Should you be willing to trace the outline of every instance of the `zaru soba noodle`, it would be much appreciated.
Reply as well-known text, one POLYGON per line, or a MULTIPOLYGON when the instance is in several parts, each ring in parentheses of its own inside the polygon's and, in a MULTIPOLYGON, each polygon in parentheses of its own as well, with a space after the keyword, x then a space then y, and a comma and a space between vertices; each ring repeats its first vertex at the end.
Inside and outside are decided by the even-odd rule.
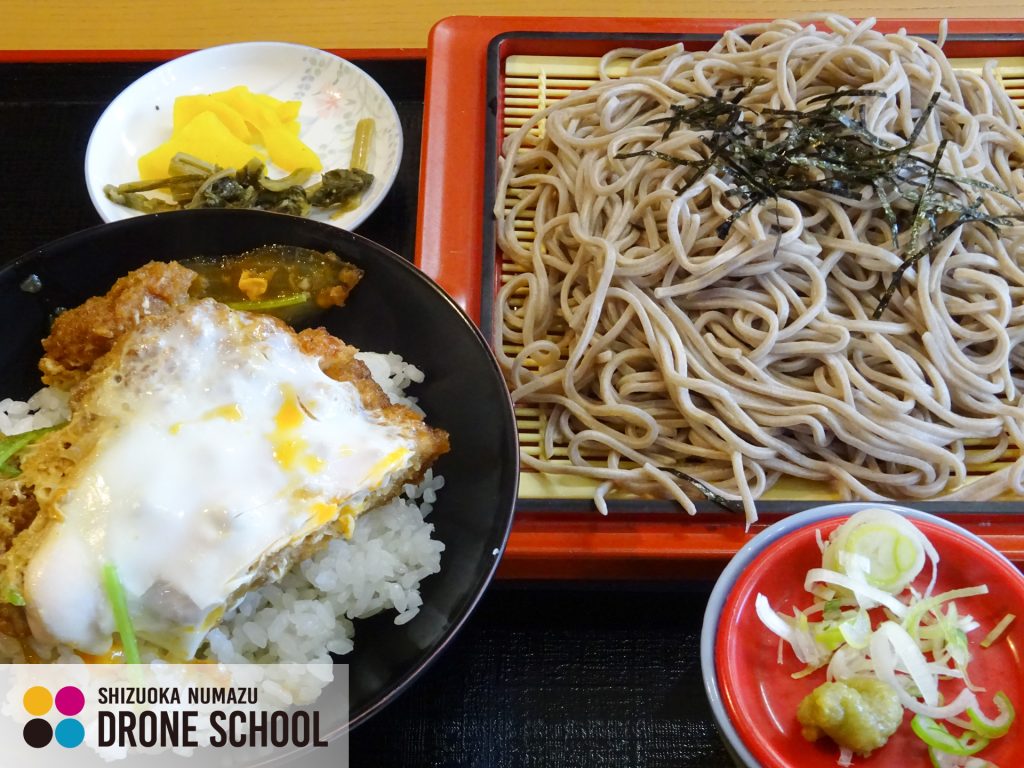
POLYGON ((938 44, 903 34, 881 34, 871 24, 831 17, 803 23, 788 21, 750 25, 725 34, 710 51, 688 51, 680 44, 654 51, 619 50, 604 56, 601 81, 540 112, 505 141, 496 208, 500 248, 521 270, 500 291, 497 312, 507 373, 516 403, 540 408, 544 417, 541 456, 522 455, 526 467, 595 478, 599 510, 611 488, 667 496, 693 512, 692 494, 742 505, 749 521, 755 518, 754 500, 784 475, 826 482, 844 498, 992 498, 1008 491, 1024 494, 1024 459, 965 486, 969 466, 996 460, 1024 443, 1024 118, 1005 93, 991 64, 980 74, 955 71, 938 44), (516 238, 516 220, 531 219, 536 237, 528 244, 516 238), (625 77, 608 76, 613 61, 631 59, 625 77), (569 462, 551 460, 555 445, 568 445, 569 462))

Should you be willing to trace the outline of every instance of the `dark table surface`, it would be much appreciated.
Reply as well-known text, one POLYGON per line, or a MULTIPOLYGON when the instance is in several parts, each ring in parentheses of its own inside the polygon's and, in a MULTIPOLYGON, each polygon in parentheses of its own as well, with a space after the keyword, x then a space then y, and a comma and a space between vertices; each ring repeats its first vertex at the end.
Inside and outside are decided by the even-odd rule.
POLYGON ((701 682, 699 655, 700 626, 710 586, 520 584, 496 582, 445 654, 398 701, 352 734, 350 744, 352 766, 480 766, 523 767, 560 766, 584 768, 649 766, 655 768, 732 766, 718 737, 701 682))
MULTIPOLYGON (((528 584, 495 582, 454 643, 399 700, 350 736, 352 766, 540 766, 707 767, 731 765, 714 727, 701 682, 698 647, 701 621, 711 584, 528 584)), ((154 64, 105 62, 57 64, 0 63, 0 167, 4 172, 0 203, 0 265, 48 241, 100 223, 83 185, 83 159, 91 128, 111 98, 154 64)), ((389 197, 358 231, 411 259, 414 248, 419 145, 423 107, 424 65, 422 61, 359 63, 383 85, 397 105, 406 139, 402 168, 389 197)))

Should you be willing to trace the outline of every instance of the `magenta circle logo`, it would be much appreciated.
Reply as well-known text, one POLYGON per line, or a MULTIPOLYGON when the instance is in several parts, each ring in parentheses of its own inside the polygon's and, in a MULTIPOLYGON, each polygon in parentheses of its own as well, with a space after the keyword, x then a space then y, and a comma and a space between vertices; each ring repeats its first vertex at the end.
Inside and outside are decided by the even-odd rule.
POLYGON ((82 711, 85 702, 83 693, 79 688, 72 686, 65 686, 58 691, 55 697, 55 705, 57 710, 63 715, 67 717, 72 717, 82 711))

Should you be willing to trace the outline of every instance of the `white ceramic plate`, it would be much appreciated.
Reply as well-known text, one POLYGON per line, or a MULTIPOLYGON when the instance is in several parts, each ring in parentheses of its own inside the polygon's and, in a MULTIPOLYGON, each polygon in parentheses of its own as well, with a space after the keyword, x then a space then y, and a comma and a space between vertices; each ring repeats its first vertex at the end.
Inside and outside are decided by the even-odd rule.
MULTIPOLYGON (((104 111, 93 130, 85 156, 85 176, 91 201, 104 222, 110 222, 144 214, 110 202, 103 193, 103 186, 138 180, 137 159, 171 137, 173 104, 177 96, 212 93, 240 85, 282 100, 302 100, 300 138, 320 156, 324 169, 349 168, 356 121, 368 116, 376 120, 368 169, 376 178, 358 207, 331 219, 331 212, 312 210, 309 216, 350 231, 363 222, 380 203, 394 182, 402 159, 403 135, 396 109, 383 89, 368 75, 349 62, 325 51, 295 44, 271 42, 256 42, 225 45, 198 51, 164 63, 127 87, 104 111)), ((271 177, 284 176, 284 172, 271 166, 267 171, 271 177)))

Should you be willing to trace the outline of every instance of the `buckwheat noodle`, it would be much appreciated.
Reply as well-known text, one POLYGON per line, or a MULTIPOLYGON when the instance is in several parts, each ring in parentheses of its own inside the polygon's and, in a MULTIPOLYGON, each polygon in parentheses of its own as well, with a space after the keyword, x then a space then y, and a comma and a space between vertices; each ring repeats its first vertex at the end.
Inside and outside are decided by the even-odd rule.
MULTIPOLYGON (((735 221, 723 242, 715 232, 736 208, 732 180, 709 172, 682 195, 677 194, 688 169, 649 156, 617 159, 617 154, 647 147, 697 162, 708 154, 700 135, 682 126, 663 139, 664 123, 648 125, 688 98, 755 83, 743 106, 807 110, 813 96, 851 87, 884 90, 884 96, 862 101, 869 131, 895 146, 903 145, 933 92, 942 94, 912 153, 930 161, 943 137, 948 140, 942 170, 1024 194, 1024 119, 1005 93, 991 64, 980 74, 955 71, 937 44, 903 34, 880 34, 867 22, 827 16, 812 23, 787 21, 751 25, 726 33, 709 52, 687 52, 681 44, 654 51, 617 50, 602 58, 600 82, 545 109, 506 139, 495 212, 503 255, 522 270, 501 288, 497 303, 499 350, 515 403, 537 406, 543 414, 541 457, 522 453, 523 465, 541 471, 582 475, 600 481, 595 503, 606 512, 605 495, 614 487, 672 498, 693 514, 692 489, 664 467, 678 467, 731 499, 741 499, 749 521, 756 518, 754 500, 784 475, 830 482, 843 498, 932 499, 964 484, 969 464, 992 462, 1024 443, 1024 226, 963 225, 908 271, 880 320, 871 319, 878 299, 902 261, 874 196, 852 201, 817 192, 796 193, 759 205, 735 221), (532 219, 536 238, 524 245, 516 236, 516 219, 532 219), (631 60, 625 77, 610 78, 608 69, 619 59, 631 60), (567 445, 569 462, 554 460, 556 445, 567 445), (543 139, 530 139, 540 125, 543 139)), ((1007 491, 1024 493, 1024 458, 946 497, 988 499, 1007 491)), ((981 191, 986 211, 1019 213, 1007 196, 981 191)))

